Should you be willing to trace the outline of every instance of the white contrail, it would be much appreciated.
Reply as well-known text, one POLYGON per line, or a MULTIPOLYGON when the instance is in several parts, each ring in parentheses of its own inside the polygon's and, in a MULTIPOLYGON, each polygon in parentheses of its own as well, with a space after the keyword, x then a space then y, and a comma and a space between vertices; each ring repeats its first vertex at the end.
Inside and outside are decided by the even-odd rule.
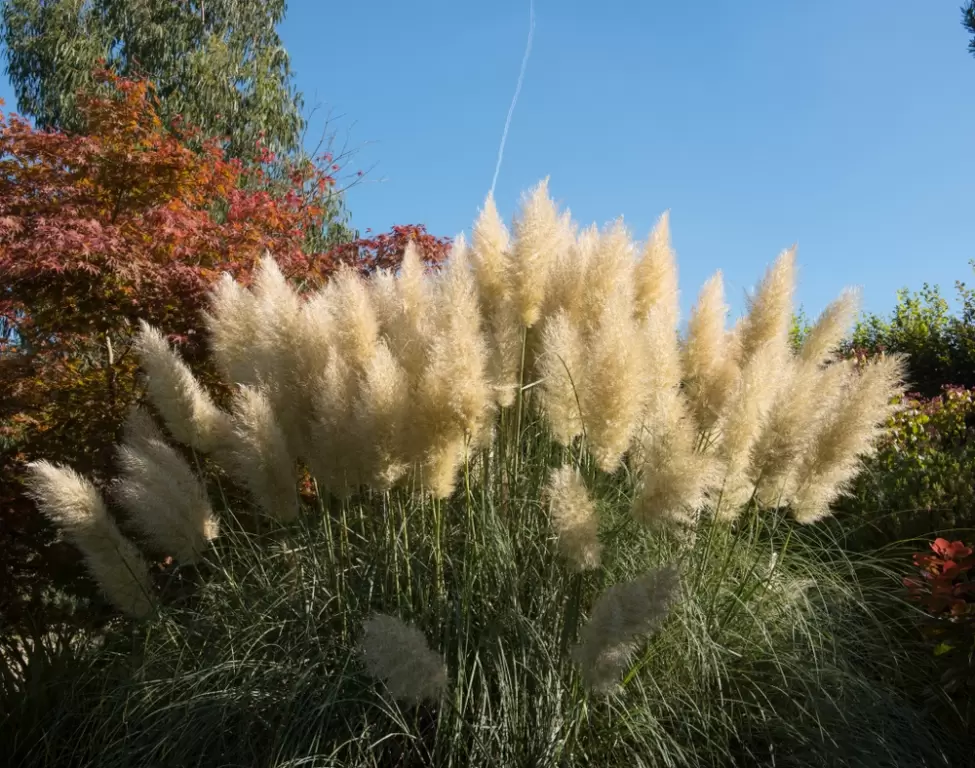
POLYGON ((507 137, 512 117, 524 79, 528 61, 530 56, 535 26, 534 0, 530 0, 530 24, 528 38, 514 95, 507 115, 499 148, 495 170, 489 194, 493 196, 501 166, 507 137))

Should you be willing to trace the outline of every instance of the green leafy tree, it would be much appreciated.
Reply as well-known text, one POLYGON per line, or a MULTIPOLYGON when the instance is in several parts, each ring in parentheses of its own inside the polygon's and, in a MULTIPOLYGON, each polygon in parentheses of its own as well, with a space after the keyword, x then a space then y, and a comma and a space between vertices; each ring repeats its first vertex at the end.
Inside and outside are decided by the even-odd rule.
POLYGON ((77 95, 94 87, 92 75, 100 61, 120 75, 142 77, 156 84, 164 120, 180 115, 201 128, 206 136, 227 136, 232 156, 248 156, 260 137, 274 151, 299 150, 304 125, 301 95, 293 87, 289 59, 276 30, 286 11, 286 0, 4 0, 0 33, 10 77, 21 113, 34 119, 39 127, 75 132, 84 126, 77 95))
POLYGON ((945 386, 975 387, 975 291, 959 280, 955 285, 959 312, 954 312, 938 287, 925 284, 918 293, 903 289, 898 292, 898 303, 889 317, 867 314, 857 326, 851 342, 852 348, 869 354, 884 352, 907 354, 909 361, 909 382, 913 390, 928 397, 939 395, 945 386))
POLYGON ((962 8, 963 20, 963 25, 973 36, 969 43, 969 49, 975 56, 975 0, 971 0, 962 8))

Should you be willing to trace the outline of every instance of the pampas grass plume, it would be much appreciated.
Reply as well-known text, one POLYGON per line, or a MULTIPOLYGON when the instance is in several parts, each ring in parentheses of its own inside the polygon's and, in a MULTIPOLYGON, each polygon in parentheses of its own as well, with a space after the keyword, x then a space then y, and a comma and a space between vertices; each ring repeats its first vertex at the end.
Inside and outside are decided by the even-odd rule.
POLYGON ((215 455, 217 463, 248 490, 257 505, 269 516, 285 523, 295 520, 298 514, 297 478, 296 459, 290 450, 288 442, 267 395, 256 387, 241 386, 235 396, 232 409, 233 431, 226 448, 215 455))
POLYGON ((667 617, 672 606, 679 596, 680 582, 677 567, 670 565, 651 572, 631 581, 616 584, 607 589, 596 601, 589 620, 580 633, 580 640, 573 653, 587 687, 597 692, 608 693, 613 689, 628 666, 642 639, 657 630, 667 617))
POLYGON ((166 443, 147 413, 139 408, 134 408, 127 421, 124 441, 118 450, 118 461, 122 476, 113 484, 112 495, 130 515, 133 523, 154 544, 183 563, 191 564, 198 561, 206 550, 208 542, 218 536, 219 524, 211 508, 205 487, 178 452, 166 443))
POLYGON ((598 521, 595 506, 578 471, 570 464, 551 471, 545 493, 550 502, 553 526, 556 532, 560 551, 578 572, 599 567, 602 547, 598 539, 598 521))
POLYGON ((583 430, 580 389, 585 361, 585 350, 580 332, 571 322, 568 314, 562 309, 546 322, 542 334, 542 350, 538 365, 541 382, 541 404, 554 438, 562 445, 569 445, 583 430))
POLYGON ((796 249, 793 247, 782 252, 774 264, 770 267, 749 303, 749 310, 741 331, 741 352, 743 364, 747 362, 769 343, 781 339, 786 339, 792 319, 792 301, 795 279, 795 265, 796 249))
POLYGON ((186 365, 170 347, 162 333, 145 322, 140 320, 140 331, 134 345, 142 366, 148 377, 148 391, 150 399, 163 418, 169 431, 176 440, 199 451, 209 452, 219 445, 229 427, 227 415, 217 407, 186 365))
POLYGON ((849 482, 861 468, 863 457, 870 455, 887 420, 897 409, 894 398, 903 391, 904 361, 900 356, 883 356, 867 362, 850 388, 837 402, 837 406, 825 420, 811 448, 804 457, 797 472, 797 488, 793 508, 796 519, 802 523, 813 523, 829 515, 831 504, 845 492, 849 482))
POLYGON ((646 244, 635 272, 635 308, 638 316, 643 317, 653 308, 657 308, 665 317, 665 323, 675 329, 679 318, 679 295, 676 259, 670 240, 669 213, 665 212, 659 219, 646 244))
POLYGON ((378 614, 364 622, 361 643, 361 651, 368 676, 383 682, 395 699, 408 704, 439 700, 447 685, 447 673, 443 659, 429 647, 423 633, 393 616, 378 614))
POLYGON ((565 227, 553 201, 548 197, 547 180, 536 186, 523 203, 519 217, 515 220, 511 273, 514 300, 521 323, 528 328, 536 324, 540 317, 550 273, 561 246, 565 244, 565 227))
POLYGON ((70 468, 54 465, 46 460, 28 464, 27 493, 36 501, 40 510, 82 553, 89 571, 103 593, 121 612, 136 618, 145 618, 154 610, 154 602, 148 564, 131 541, 124 537, 110 516, 98 491, 92 484, 70 468))

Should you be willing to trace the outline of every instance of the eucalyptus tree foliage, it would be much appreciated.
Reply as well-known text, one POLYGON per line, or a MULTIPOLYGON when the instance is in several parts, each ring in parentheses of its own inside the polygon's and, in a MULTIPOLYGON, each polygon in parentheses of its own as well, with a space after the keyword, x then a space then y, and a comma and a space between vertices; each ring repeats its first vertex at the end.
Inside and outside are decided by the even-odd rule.
POLYGON ((299 149, 303 127, 301 94, 295 90, 289 60, 276 28, 286 13, 286 0, 5 0, 0 31, 9 76, 16 94, 19 111, 35 120, 39 127, 71 130, 83 130, 75 98, 79 89, 94 86, 92 74, 101 60, 121 75, 146 77, 156 84, 164 118, 181 115, 212 135, 228 136, 230 153, 248 156, 262 131, 265 142, 277 152, 299 149))

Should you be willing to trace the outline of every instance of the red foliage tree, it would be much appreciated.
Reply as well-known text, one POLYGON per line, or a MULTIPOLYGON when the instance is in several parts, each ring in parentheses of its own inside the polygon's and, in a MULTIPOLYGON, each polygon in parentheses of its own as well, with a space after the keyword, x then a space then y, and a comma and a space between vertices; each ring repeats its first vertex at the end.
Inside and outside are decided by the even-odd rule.
POLYGON ((446 259, 450 249, 450 240, 427 233, 424 225, 401 225, 393 227, 390 232, 371 237, 359 238, 348 243, 337 246, 329 252, 333 262, 355 263, 361 271, 368 274, 380 269, 395 270, 402 261, 407 245, 412 242, 427 263, 433 266, 439 265, 446 259))

